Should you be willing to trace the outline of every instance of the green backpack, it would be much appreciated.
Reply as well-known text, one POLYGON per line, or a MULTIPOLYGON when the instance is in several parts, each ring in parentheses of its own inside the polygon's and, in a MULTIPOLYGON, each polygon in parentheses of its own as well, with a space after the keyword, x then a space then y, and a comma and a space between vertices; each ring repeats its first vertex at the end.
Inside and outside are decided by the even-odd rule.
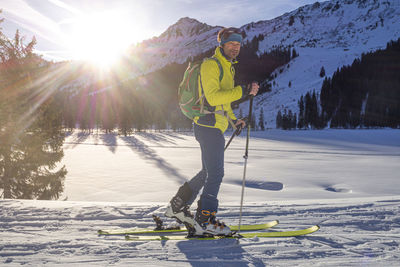
MULTIPOLYGON (((206 60, 215 60, 219 67, 220 71, 220 75, 219 80, 222 81, 223 75, 223 70, 221 64, 218 59, 212 57, 210 58, 206 58, 203 60, 194 62, 189 64, 184 74, 183 79, 179 86, 178 91, 178 100, 180 108, 183 114, 187 117, 192 120, 196 117, 200 117, 213 112, 208 111, 207 107, 204 107, 204 100, 200 101, 198 86, 198 78, 200 75, 200 68, 202 63, 206 60)), ((204 92, 202 87, 202 98, 204 98, 204 92)), ((200 85, 201 83, 201 76, 200 78, 200 85)))

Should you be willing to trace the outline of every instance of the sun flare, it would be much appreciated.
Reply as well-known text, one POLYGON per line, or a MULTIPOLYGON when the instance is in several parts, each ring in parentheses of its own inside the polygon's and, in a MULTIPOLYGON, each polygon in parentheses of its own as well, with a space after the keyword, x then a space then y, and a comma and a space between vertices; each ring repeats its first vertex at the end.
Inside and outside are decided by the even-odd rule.
POLYGON ((134 42, 134 40, 131 35, 134 31, 129 26, 122 16, 116 13, 108 13, 104 12, 93 15, 88 15, 77 20, 74 24, 73 30, 69 42, 69 47, 74 59, 88 61, 99 67, 109 67, 115 62, 128 46, 134 42))

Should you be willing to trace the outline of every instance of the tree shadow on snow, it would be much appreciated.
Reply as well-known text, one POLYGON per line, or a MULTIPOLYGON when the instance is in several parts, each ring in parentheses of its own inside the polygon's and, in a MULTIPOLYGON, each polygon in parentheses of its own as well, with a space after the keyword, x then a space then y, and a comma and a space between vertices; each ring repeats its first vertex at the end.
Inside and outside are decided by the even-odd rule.
POLYGON ((134 134, 144 138, 148 141, 153 142, 159 144, 171 144, 176 145, 177 143, 170 137, 161 133, 155 133, 143 132, 142 132, 134 134))
POLYGON ((117 147, 117 135, 113 133, 108 133, 110 134, 104 134, 100 135, 100 138, 105 146, 107 146, 107 147, 111 152, 115 154, 117 147))
POLYGON ((256 258, 245 251, 237 239, 224 239, 222 240, 189 240, 178 242, 177 246, 183 254, 185 254, 188 261, 193 267, 208 267, 212 266, 219 267, 229 266, 236 267, 248 266, 250 262, 253 266, 266 266, 261 260, 256 258))
POLYGON ((83 143, 89 138, 90 134, 91 133, 86 132, 82 132, 80 131, 76 133, 73 131, 66 133, 66 138, 68 138, 68 141, 63 143, 66 144, 70 145, 72 146, 66 148, 74 148, 78 145, 83 143))
POLYGON ((176 178, 177 182, 180 184, 182 184, 188 180, 176 170, 176 168, 171 165, 165 160, 158 155, 155 150, 152 149, 147 145, 133 136, 127 137, 120 137, 133 151, 138 153, 143 156, 145 160, 150 162, 154 164, 164 172, 168 177, 172 177, 176 178))
POLYGON ((194 136, 193 131, 189 131, 179 132, 165 131, 167 132, 163 132, 164 135, 169 136, 175 139, 185 140, 186 138, 183 137, 192 137, 194 136))

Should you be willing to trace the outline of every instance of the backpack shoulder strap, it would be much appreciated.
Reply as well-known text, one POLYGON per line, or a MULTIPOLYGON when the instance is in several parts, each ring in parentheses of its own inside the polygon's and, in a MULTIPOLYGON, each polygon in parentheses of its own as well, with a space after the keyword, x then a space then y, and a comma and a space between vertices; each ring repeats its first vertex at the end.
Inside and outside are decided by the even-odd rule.
POLYGON ((223 77, 223 70, 222 66, 220 62, 217 58, 213 57, 211 57, 207 59, 209 59, 214 60, 217 64, 219 68, 220 72, 219 81, 222 81, 223 77))
MULTIPOLYGON (((212 60, 216 62, 219 68, 220 72, 219 81, 221 82, 223 78, 223 74, 224 75, 222 66, 220 62, 217 58, 213 57, 209 57, 211 58, 205 58, 204 57, 203 62, 207 60, 212 60)), ((199 75, 201 91, 202 97, 204 97, 204 93, 203 88, 201 75, 199 70, 199 75)))

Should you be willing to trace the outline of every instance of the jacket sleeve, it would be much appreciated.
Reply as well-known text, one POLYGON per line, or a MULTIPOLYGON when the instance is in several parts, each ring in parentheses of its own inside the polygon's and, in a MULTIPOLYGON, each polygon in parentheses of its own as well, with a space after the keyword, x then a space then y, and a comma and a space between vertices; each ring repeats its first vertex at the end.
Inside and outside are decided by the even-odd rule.
POLYGON ((234 122, 235 124, 237 120, 237 119, 234 113, 233 114, 233 110, 230 108, 228 111, 228 115, 234 122))
POLYGON ((239 99, 242 97, 242 86, 237 86, 229 90, 220 90, 220 84, 219 79, 220 71, 218 65, 215 61, 211 60, 207 60, 202 63, 200 73, 200 86, 202 86, 206 98, 208 102, 211 106, 215 106, 230 103, 239 99))

